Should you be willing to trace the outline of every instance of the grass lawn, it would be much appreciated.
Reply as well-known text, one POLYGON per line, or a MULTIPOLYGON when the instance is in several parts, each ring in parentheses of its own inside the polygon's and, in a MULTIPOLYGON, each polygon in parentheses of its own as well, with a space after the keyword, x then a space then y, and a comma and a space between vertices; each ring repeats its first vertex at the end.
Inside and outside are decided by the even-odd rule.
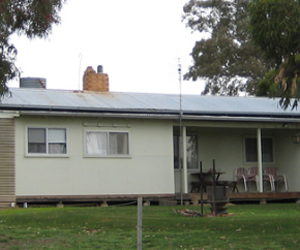
MULTIPOLYGON (((287 204, 245 205, 228 206, 227 211, 235 216, 221 217, 185 217, 172 211, 187 208, 200 211, 200 206, 190 206, 186 207, 176 206, 153 206, 143 207, 143 249, 187 249, 191 250, 246 249, 260 250, 291 249, 300 250, 300 205, 293 203, 287 204)), ((31 249, 29 250, 56 249, 137 249, 137 232, 136 228, 137 220, 137 206, 110 206, 108 207, 83 207, 10 209, 0 210, 0 249, 4 250, 31 249)), ((209 213, 209 207, 205 206, 205 213, 209 213)))

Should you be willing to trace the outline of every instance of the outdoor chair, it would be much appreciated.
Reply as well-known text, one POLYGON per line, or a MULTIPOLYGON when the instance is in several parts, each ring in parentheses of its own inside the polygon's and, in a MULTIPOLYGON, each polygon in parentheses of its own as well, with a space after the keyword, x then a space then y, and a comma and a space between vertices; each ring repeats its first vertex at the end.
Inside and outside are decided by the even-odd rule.
POLYGON ((264 173, 270 175, 272 178, 274 189, 274 190, 277 189, 278 191, 278 183, 282 182, 283 184, 284 182, 285 190, 286 191, 288 191, 288 183, 287 178, 284 174, 280 174, 278 173, 278 169, 275 167, 265 167, 264 169, 264 173))
POLYGON ((244 185, 245 192, 249 191, 248 190, 247 183, 248 177, 248 173, 247 169, 243 167, 240 167, 235 169, 235 175, 237 183, 243 183, 244 185))
MULTIPOLYGON (((248 171, 249 171, 249 177, 251 181, 256 182, 257 191, 259 191, 259 182, 258 167, 250 167, 248 171)), ((271 175, 267 174, 263 174, 263 183, 268 182, 269 182, 271 191, 275 191, 275 188, 273 178, 271 175)))

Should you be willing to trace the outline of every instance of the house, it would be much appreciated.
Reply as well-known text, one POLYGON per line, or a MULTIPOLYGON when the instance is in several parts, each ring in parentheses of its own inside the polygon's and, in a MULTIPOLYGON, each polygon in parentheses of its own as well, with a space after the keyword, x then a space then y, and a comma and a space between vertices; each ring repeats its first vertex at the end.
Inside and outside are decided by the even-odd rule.
MULTIPOLYGON (((216 97, 212 96, 134 93, 117 93, 109 92, 108 76, 99 67, 97 74, 92 68, 88 68, 84 77, 84 91, 58 90, 47 90, 39 79, 34 84, 26 82, 18 88, 10 89, 11 95, 3 98, 0 107, 0 204, 4 206, 17 202, 45 201, 83 201, 113 199, 127 199, 139 196, 151 198, 173 197, 178 192, 189 193, 193 179, 192 173, 199 171, 199 162, 202 162, 203 169, 210 169, 214 159, 217 167, 226 173, 220 177, 225 180, 235 180, 234 171, 236 167, 246 167, 257 166, 261 169, 265 166, 275 166, 289 178, 289 192, 300 192, 300 169, 298 165, 300 161, 300 144, 293 143, 292 138, 300 128, 300 111, 282 110, 275 99, 250 97, 216 97), (183 158, 179 152, 179 137, 183 137, 183 158), (179 168, 179 158, 186 159, 182 162, 183 172, 179 168)), ((260 184, 260 194, 264 191, 260 184)))

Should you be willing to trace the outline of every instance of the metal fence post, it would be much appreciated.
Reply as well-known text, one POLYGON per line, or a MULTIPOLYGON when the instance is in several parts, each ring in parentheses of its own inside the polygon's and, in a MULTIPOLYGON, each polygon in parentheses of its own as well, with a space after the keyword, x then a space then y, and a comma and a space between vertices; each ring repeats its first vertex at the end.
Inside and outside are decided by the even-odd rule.
POLYGON ((138 197, 138 208, 137 223, 138 221, 137 230, 137 248, 138 250, 142 250, 142 224, 143 210, 143 206, 142 201, 143 203, 143 199, 142 197, 138 197))

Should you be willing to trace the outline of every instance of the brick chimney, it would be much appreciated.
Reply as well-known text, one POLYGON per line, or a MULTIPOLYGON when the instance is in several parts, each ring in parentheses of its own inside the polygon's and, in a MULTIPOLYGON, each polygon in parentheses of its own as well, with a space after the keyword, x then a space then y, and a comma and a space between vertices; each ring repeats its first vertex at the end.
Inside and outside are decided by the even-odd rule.
POLYGON ((92 91, 104 92, 108 92, 109 90, 109 82, 108 75, 104 73, 103 72, 103 68, 100 64, 97 68, 97 74, 95 71, 91 66, 87 67, 83 77, 83 90, 92 91))

